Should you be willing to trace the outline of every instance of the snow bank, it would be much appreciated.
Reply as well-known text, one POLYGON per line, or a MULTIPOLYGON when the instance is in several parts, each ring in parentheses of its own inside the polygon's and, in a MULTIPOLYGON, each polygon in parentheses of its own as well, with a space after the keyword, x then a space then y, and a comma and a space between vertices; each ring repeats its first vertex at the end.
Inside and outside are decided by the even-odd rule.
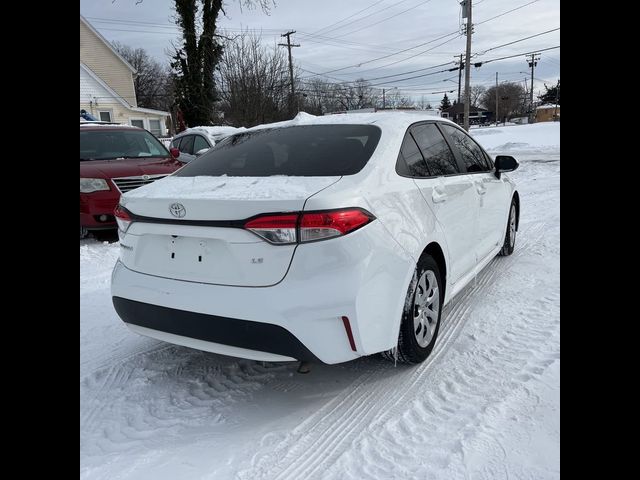
POLYGON ((469 132, 484 148, 491 152, 528 151, 540 151, 559 150, 560 146, 560 126, 559 122, 542 122, 537 124, 518 125, 503 127, 488 127, 479 129, 475 129, 469 132))

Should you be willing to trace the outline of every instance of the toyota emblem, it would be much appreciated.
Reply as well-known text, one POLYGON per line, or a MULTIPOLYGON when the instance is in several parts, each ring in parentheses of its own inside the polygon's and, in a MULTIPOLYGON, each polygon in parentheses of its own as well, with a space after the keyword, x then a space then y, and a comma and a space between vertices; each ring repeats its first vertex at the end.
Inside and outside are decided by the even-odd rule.
POLYGON ((174 203, 169 206, 169 210, 171 214, 175 217, 179 218, 183 218, 184 217, 186 213, 186 209, 185 208, 182 204, 178 203, 174 203))

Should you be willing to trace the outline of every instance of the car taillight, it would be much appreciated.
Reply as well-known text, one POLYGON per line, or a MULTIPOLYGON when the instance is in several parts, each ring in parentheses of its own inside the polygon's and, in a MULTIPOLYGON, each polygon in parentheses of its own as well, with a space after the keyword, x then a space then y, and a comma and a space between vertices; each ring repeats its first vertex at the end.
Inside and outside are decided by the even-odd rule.
POLYGON ((332 211, 303 213, 300 225, 300 242, 307 242, 319 240, 345 235, 365 225, 373 220, 373 216, 359 209, 345 209, 332 211))
POLYGON ((243 227, 251 231, 273 244, 283 245, 287 244, 311 242, 345 235, 365 225, 375 219, 373 215, 359 208, 342 209, 325 211, 304 212, 288 214, 266 214, 250 220, 243 227))
POLYGON ((282 245, 287 244, 296 243, 296 230, 298 218, 298 213, 293 214, 269 214, 252 219, 245 223, 244 228, 251 231, 257 235, 274 244, 282 245))
POLYGON ((114 211, 114 213, 119 229, 124 233, 126 232, 132 222, 131 218, 129 214, 121 205, 117 205, 114 211))

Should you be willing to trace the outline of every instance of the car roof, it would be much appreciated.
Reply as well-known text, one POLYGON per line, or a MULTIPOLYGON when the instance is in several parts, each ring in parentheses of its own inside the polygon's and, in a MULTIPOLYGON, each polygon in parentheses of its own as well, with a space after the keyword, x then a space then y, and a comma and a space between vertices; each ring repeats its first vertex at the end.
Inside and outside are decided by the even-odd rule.
POLYGON ((376 112, 339 114, 333 114, 321 116, 316 116, 301 112, 293 119, 287 121, 260 125, 251 128, 246 131, 258 130, 268 128, 278 128, 307 125, 335 125, 339 124, 362 125, 375 125, 380 127, 384 131, 396 131, 404 133, 409 126, 415 123, 423 121, 437 121, 453 125, 457 125, 450 120, 439 116, 419 111, 380 111, 376 112))
POLYGON ((105 122, 82 122, 80 124, 81 130, 101 130, 105 129, 116 130, 130 130, 132 129, 144 131, 144 129, 137 127, 125 124, 121 124, 105 122))

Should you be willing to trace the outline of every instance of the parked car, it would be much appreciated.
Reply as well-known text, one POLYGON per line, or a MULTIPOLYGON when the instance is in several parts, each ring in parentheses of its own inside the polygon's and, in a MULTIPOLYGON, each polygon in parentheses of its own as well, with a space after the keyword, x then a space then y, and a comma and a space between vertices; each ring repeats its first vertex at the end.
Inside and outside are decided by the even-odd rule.
POLYGON ((117 205, 121 194, 150 183, 175 171, 182 166, 152 134, 140 128, 124 125, 101 122, 82 122, 80 126, 80 238, 86 236, 89 231, 113 229, 118 228, 114 216, 114 210, 117 205))
POLYGON ((238 128, 227 126, 205 126, 190 128, 176 135, 171 141, 170 148, 178 148, 177 157, 181 162, 186 163, 203 154, 225 137, 243 130, 243 128, 238 128))
POLYGON ((429 357, 437 338, 443 308, 497 255, 510 255, 514 249, 520 209, 519 196, 513 181, 505 173, 519 167, 513 156, 499 156, 494 160, 462 129, 449 120, 412 113, 380 112, 345 116, 301 116, 291 121, 257 127, 232 135, 167 179, 124 194, 116 211, 121 237, 121 254, 113 272, 111 290, 114 307, 122 320, 135 332, 172 343, 233 356, 266 361, 304 360, 333 364, 380 352, 402 362, 417 363, 429 357))

